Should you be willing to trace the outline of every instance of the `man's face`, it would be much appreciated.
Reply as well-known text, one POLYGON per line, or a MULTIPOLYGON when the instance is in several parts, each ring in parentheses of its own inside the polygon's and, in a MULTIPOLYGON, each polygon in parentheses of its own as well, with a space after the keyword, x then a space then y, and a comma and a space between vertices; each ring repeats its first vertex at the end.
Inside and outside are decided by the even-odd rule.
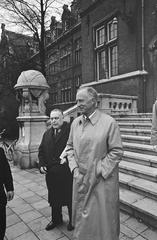
POLYGON ((56 129, 60 128, 63 124, 63 118, 64 120, 62 113, 58 111, 52 111, 50 115, 50 118, 51 124, 54 129, 56 129))
POLYGON ((78 107, 82 114, 88 115, 93 111, 95 107, 93 99, 88 93, 86 89, 81 89, 83 90, 79 90, 76 96, 77 107, 78 107))

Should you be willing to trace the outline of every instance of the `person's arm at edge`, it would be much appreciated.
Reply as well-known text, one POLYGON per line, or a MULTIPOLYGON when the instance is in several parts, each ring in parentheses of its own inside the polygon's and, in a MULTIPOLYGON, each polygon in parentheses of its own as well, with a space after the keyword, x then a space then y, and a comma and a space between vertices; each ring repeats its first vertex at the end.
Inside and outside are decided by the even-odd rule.
POLYGON ((157 151, 157 101, 153 104, 152 117, 152 123, 151 134, 151 138, 150 142, 153 146, 154 150, 157 151))

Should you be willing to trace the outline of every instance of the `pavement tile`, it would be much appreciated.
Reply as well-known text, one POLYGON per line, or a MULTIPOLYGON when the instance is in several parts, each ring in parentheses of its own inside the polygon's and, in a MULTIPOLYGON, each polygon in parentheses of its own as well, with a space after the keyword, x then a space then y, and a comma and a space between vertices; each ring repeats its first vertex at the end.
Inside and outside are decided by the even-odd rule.
POLYGON ((8 227, 15 224, 19 222, 21 222, 21 220, 16 214, 12 214, 12 215, 7 216, 6 223, 7 223, 7 227, 8 227))
POLYGON ((127 236, 123 236, 120 240, 133 240, 135 238, 131 238, 127 236))
POLYGON ((39 186, 34 182, 30 182, 30 183, 25 184, 25 188, 26 187, 29 189, 39 186))
POLYGON ((123 224, 121 224, 120 230, 122 233, 130 238, 132 238, 132 239, 136 237, 138 234, 134 232, 134 231, 123 224))
POLYGON ((20 197, 24 199, 25 201, 25 198, 30 197, 35 195, 35 193, 29 190, 26 191, 20 194, 20 197))
POLYGON ((64 221, 62 225, 57 227, 59 228, 58 229, 65 235, 70 239, 72 240, 73 238, 73 231, 68 231, 67 228, 67 222, 68 224, 67 220, 66 223, 64 218, 64 221))
POLYGON ((141 236, 137 236, 134 240, 147 240, 141 236))
POLYGON ((14 214, 14 213, 11 208, 7 206, 6 209, 6 215, 8 216, 14 214))
MULTIPOLYGON (((8 202, 8 205, 10 208, 18 206, 25 203, 25 201, 24 200, 20 198, 16 199, 14 198, 12 201, 8 202)), ((16 193, 15 192, 15 194, 16 194, 16 193)))
POLYGON ((13 205, 12 209, 16 214, 20 214, 33 210, 33 209, 29 204, 25 203, 24 204, 20 204, 20 205, 14 207, 13 205))
POLYGON ((49 231, 43 230, 36 233, 36 234, 40 240, 51 240, 49 239, 53 240, 56 240, 62 238, 60 237, 64 237, 64 235, 61 231, 56 228, 51 231, 49 231))
POLYGON ((142 236, 147 239, 150 240, 157 240, 157 230, 154 230, 148 229, 142 233, 141 232, 141 236, 142 236))
POLYGON ((121 239, 124 235, 124 234, 120 232, 119 239, 121 239))
POLYGON ((38 211, 33 210, 28 212, 27 212, 20 215, 20 217, 23 221, 23 222, 27 223, 38 218, 42 216, 38 211))
POLYGON ((38 192, 36 193, 40 196, 44 196, 42 197, 47 196, 47 189, 45 189, 44 187, 38 192))
POLYGON ((141 222, 138 221, 134 218, 130 218, 124 222, 124 224, 134 231, 138 233, 140 233, 144 231, 148 228, 146 225, 141 222))
POLYGON ((45 195, 43 195, 42 198, 46 199, 48 203, 48 194, 45 195))
POLYGON ((64 236, 59 239, 61 240, 69 240, 69 238, 65 236, 64 236))
POLYGON ((32 231, 34 232, 38 232, 45 229, 45 228, 48 223, 49 222, 47 218, 43 217, 41 217, 32 221, 27 224, 32 231))
POLYGON ((21 185, 17 186, 19 187, 15 187, 15 193, 19 195, 19 194, 24 193, 29 190, 25 187, 21 185))
POLYGON ((31 232, 26 232, 28 233, 25 233, 16 238, 15 240, 39 240, 39 239, 35 234, 31 232))
POLYGON ((41 186, 37 184, 38 185, 35 185, 29 188, 31 189, 31 190, 37 193, 41 191, 45 190, 45 187, 41 186))
POLYGON ((34 208, 39 210, 40 209, 47 207, 48 203, 45 199, 42 199, 42 200, 35 203, 31 204, 34 208))
POLYGON ((20 184, 24 185, 32 182, 32 180, 30 179, 25 179, 24 177, 24 179, 20 181, 20 184))
MULTIPOLYGON (((51 231, 46 231, 45 227, 51 218, 51 209, 48 203, 47 199, 48 195, 47 193, 47 189, 44 177, 39 173, 38 169, 33 169, 23 170, 19 169, 15 166, 12 171, 14 176, 15 193, 15 197, 12 201, 8 202, 7 211, 7 227, 6 236, 5 240, 66 240, 73 240, 73 231, 67 231, 67 224, 69 220, 68 214, 67 207, 63 207, 63 224, 56 228, 51 231)), ((120 212, 121 230, 119 240, 157 240, 157 231, 153 231, 153 230, 129 215, 123 212, 120 212)), ((137 205, 140 199, 136 195, 129 201, 133 203, 137 205)), ((144 199, 141 201, 144 202, 144 199)))
POLYGON ((42 209, 39 209, 39 211, 42 215, 46 217, 50 217, 51 215, 51 208, 48 206, 42 209))
POLYGON ((6 236, 8 240, 13 240, 17 238, 19 236, 29 231, 29 229, 23 222, 19 222, 21 223, 18 223, 7 228, 6 232, 6 236))
POLYGON ((122 223, 126 221, 126 220, 130 218, 130 215, 126 213, 122 212, 120 212, 120 222, 122 223))
POLYGON ((42 200, 43 199, 39 196, 34 194, 34 196, 26 197, 25 200, 27 203, 32 204, 42 200))

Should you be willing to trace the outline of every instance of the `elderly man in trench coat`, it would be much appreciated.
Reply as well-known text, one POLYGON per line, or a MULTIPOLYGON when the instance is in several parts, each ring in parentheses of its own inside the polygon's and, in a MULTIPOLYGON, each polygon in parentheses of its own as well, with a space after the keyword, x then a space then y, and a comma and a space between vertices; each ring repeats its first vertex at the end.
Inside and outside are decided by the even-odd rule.
POLYGON ((151 136, 151 143, 153 146, 154 151, 156 151, 157 153, 157 98, 155 102, 153 105, 152 117, 152 121, 151 136))
POLYGON ((115 120, 107 114, 100 112, 97 108, 97 92, 91 87, 86 88, 80 88, 77 93, 76 98, 78 107, 82 114, 73 121, 67 145, 61 157, 68 156, 70 168, 74 174, 73 185, 73 223, 75 227, 74 234, 74 240, 119 240, 119 194, 118 171, 118 164, 122 157, 123 152, 119 128, 115 120))

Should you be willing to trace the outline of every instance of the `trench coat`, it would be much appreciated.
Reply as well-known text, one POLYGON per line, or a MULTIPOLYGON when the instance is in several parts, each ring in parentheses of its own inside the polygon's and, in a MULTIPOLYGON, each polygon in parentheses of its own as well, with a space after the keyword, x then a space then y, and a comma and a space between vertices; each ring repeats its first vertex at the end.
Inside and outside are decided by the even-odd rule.
POLYGON ((47 130, 44 134, 41 143, 39 147, 39 151, 38 155, 39 161, 39 170, 41 166, 47 168, 46 181, 47 186, 48 190, 48 201, 50 205, 51 206, 58 205, 62 206, 71 204, 72 199, 72 173, 71 173, 69 168, 68 163, 62 164, 60 164, 60 156, 62 152, 66 145, 69 135, 70 130, 70 126, 68 122, 64 122, 62 126, 60 131, 56 137, 54 134, 54 130, 52 127, 47 130))
POLYGON ((118 169, 118 164, 122 157, 123 152, 119 128, 115 120, 108 115, 96 110, 96 111, 89 121, 85 123, 82 116, 80 116, 74 120, 72 124, 68 142, 65 150, 68 156, 70 169, 73 171, 75 167, 79 167, 79 176, 73 179, 73 223, 75 227, 74 232, 74 240, 119 240, 119 192, 118 169), (98 174, 97 168, 101 169, 101 173, 98 174))
POLYGON ((151 136, 151 144, 153 145, 157 145, 157 99, 153 105, 152 117, 152 121, 151 136))

